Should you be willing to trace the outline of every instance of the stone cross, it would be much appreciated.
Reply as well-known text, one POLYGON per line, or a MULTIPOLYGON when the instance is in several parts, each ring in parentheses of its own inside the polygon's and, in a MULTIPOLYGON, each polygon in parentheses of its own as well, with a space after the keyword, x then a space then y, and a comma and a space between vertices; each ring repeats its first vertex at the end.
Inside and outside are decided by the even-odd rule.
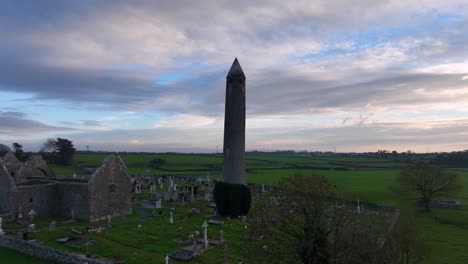
POLYGON ((172 224, 174 223, 173 217, 173 213, 174 212, 170 211, 170 216, 169 223, 172 224))
POLYGON ((33 209, 28 213, 29 215, 31 220, 30 220, 32 223, 36 214, 35 210, 33 209))
POLYGON ((2 217, 0 217, 0 235, 6 234, 5 233, 2 228, 2 217))
POLYGON ((54 220, 50 223, 49 227, 49 231, 55 231, 56 227, 56 221, 54 220))
POLYGON ((169 257, 170 256, 166 255, 165 260, 165 264, 169 264, 169 257))
POLYGON ((208 242, 207 231, 208 225, 207 221, 205 221, 202 226, 204 229, 204 238, 205 248, 208 248, 208 242))
POLYGON ((224 241, 224 231, 222 230, 220 230, 220 242, 223 243, 224 241))

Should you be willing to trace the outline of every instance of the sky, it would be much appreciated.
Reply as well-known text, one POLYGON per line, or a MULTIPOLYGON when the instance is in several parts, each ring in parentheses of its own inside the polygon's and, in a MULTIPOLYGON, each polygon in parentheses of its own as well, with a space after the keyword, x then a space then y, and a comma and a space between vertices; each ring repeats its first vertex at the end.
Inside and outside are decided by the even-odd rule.
POLYGON ((255 0, 141 1, 34 1, 0 0, 0 143, 8 145, 18 141, 26 150, 37 151, 47 138, 63 137, 72 140, 78 149, 113 151, 184 152, 213 152, 222 150, 223 140, 225 79, 234 58, 238 58, 246 76, 247 93, 246 150, 295 150, 353 152, 376 151, 381 149, 420 152, 468 150, 468 5, 466 0, 377 1, 373 0, 339 1, 331 0, 299 1, 255 0))

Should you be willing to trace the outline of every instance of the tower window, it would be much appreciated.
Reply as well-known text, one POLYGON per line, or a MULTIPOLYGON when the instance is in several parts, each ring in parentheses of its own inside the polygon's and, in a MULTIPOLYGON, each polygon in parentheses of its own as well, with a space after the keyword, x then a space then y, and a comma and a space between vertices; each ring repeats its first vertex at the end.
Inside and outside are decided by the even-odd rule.
POLYGON ((109 187, 109 191, 110 193, 115 192, 115 184, 110 184, 109 187))
POLYGON ((30 203, 33 203, 33 199, 32 196, 29 200, 30 203))

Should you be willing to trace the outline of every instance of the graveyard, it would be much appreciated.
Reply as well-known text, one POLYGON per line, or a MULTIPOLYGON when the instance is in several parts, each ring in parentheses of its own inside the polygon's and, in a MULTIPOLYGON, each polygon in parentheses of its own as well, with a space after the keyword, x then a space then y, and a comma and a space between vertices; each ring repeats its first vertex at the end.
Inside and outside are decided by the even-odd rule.
MULTIPOLYGON (((192 203, 189 199, 183 203, 161 200, 162 214, 157 209, 154 215, 150 205, 156 205, 151 196, 150 187, 144 187, 141 193, 134 194, 133 211, 131 215, 111 219, 111 227, 107 228, 108 220, 100 220, 99 225, 104 229, 99 233, 91 232, 87 238, 85 234, 78 234, 71 229, 79 231, 92 226, 87 222, 67 222, 67 219, 47 218, 39 218, 35 220, 37 232, 33 234, 35 239, 48 246, 67 251, 93 254, 107 258, 118 257, 124 259, 129 263, 146 263, 150 260, 164 263, 166 255, 176 252, 191 244, 190 235, 198 234, 203 243, 204 222, 211 220, 224 222, 223 225, 208 225, 207 232, 208 240, 220 240, 220 230, 224 232, 225 245, 216 245, 191 260, 192 263, 221 263, 226 254, 233 264, 243 260, 246 247, 253 242, 244 240, 248 230, 241 219, 229 219, 213 216, 212 199, 208 202, 204 196, 192 203), (79 247, 71 247, 55 241, 68 236, 80 237, 79 247), (96 242, 87 248, 83 246, 85 238, 96 242), (173 215, 174 224, 170 224, 170 208, 174 208, 173 215), (48 231, 52 221, 56 221, 55 231, 48 231), (225 254, 226 244, 228 248, 225 254)), ((321 174, 337 185, 344 198, 397 207, 404 211, 414 211, 419 233, 431 249, 430 263, 462 263, 468 257, 464 249, 468 246, 466 241, 468 220, 468 211, 464 205, 468 202, 468 196, 463 192, 458 199, 463 204, 459 209, 441 208, 434 208, 431 214, 426 213, 414 203, 400 197, 392 191, 400 168, 406 164, 383 159, 320 157, 270 156, 246 155, 246 178, 248 183, 263 185, 267 190, 270 186, 276 186, 281 179, 296 172, 321 174)), ((144 178, 150 175, 156 178, 169 176, 198 179, 214 179, 222 177, 218 166, 223 161, 219 154, 137 154, 125 153, 120 155, 133 176, 144 178), (158 169, 148 165, 149 161, 155 158, 164 159, 166 163, 158 169)), ((79 176, 83 168, 98 167, 105 153, 78 153, 71 167, 52 166, 58 177, 64 177, 72 171, 79 176)), ((10 222, 3 222, 4 230, 26 229, 27 225, 10 222)), ((456 169, 463 181, 464 186, 468 186, 468 172, 462 168, 456 169)), ((168 189, 169 182, 165 181, 162 188, 156 184, 155 191, 164 194, 168 189)), ((179 182, 176 189, 183 190, 185 183, 179 182)), ((170 263, 178 261, 170 259, 170 263)))
MULTIPOLYGON (((186 189, 182 181, 174 180, 180 184, 178 187, 168 183, 159 185, 155 189, 139 186, 140 190, 134 196, 133 213, 127 216, 111 218, 90 224, 89 222, 58 218, 46 217, 34 219, 34 230, 30 230, 28 240, 60 250, 85 254, 94 257, 99 257, 117 263, 121 260, 127 263, 144 263, 164 261, 167 255, 183 251, 186 248, 200 253, 192 259, 194 263, 214 263, 226 256, 234 262, 242 261, 243 241, 247 234, 246 219, 228 219, 215 216, 211 198, 204 195, 194 195, 187 201, 168 196, 168 188, 186 189)), ((19 232, 24 230, 24 223, 14 222, 3 223, 3 230, 10 236, 15 237, 19 232)), ((171 261, 178 261, 171 256, 171 261)))

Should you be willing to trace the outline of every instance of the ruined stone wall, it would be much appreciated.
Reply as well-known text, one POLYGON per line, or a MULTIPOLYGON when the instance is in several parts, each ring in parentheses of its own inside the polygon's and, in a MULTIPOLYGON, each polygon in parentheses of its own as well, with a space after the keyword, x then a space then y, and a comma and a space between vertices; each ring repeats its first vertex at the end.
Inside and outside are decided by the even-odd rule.
POLYGON ((58 208, 58 215, 62 216, 66 218, 77 219, 87 221, 90 219, 90 215, 89 210, 90 206, 89 199, 88 185, 89 184, 85 183, 58 182, 57 182, 58 208))
POLYGON ((24 217, 28 217, 27 214, 30 210, 34 209, 37 212, 36 217, 41 216, 52 216, 58 214, 56 209, 59 201, 57 194, 57 187, 55 183, 47 183, 43 184, 35 183, 31 184, 18 185, 12 193, 12 202, 11 200, 12 207, 10 211, 11 214, 15 215, 19 214, 18 213, 20 209, 24 217))
MULTIPOLYGON (((24 241, 18 239, 0 235, 0 246, 6 247, 24 254, 37 257, 45 260, 52 263, 79 264, 85 263, 92 264, 109 264, 113 262, 104 260, 87 258, 83 255, 70 253, 62 251, 41 245, 24 241)), ((7 259, 4 263, 10 263, 7 259)), ((3 264, 3 258, 2 261, 3 264)))
POLYGON ((50 179, 55 179, 55 175, 42 158, 43 157, 39 154, 35 154, 30 157, 18 170, 14 176, 14 180, 18 183, 27 181, 27 178, 31 176, 31 172, 35 169, 37 169, 43 172, 46 177, 50 179))
POLYGON ((105 160, 102 167, 97 170, 89 182, 90 208, 90 220, 95 221, 102 219, 110 215, 126 215, 132 213, 132 195, 131 191, 132 187, 131 181, 126 168, 122 160, 117 155, 111 154, 105 160))
POLYGON ((15 185, 12 178, 11 177, 3 163, 3 162, 0 158, 0 214, 2 214, 9 213, 11 205, 11 192, 15 189, 15 185))
POLYGON ((22 162, 18 160, 14 153, 10 151, 11 152, 6 153, 2 159, 7 170, 10 175, 14 177, 14 176, 23 164, 22 162))

